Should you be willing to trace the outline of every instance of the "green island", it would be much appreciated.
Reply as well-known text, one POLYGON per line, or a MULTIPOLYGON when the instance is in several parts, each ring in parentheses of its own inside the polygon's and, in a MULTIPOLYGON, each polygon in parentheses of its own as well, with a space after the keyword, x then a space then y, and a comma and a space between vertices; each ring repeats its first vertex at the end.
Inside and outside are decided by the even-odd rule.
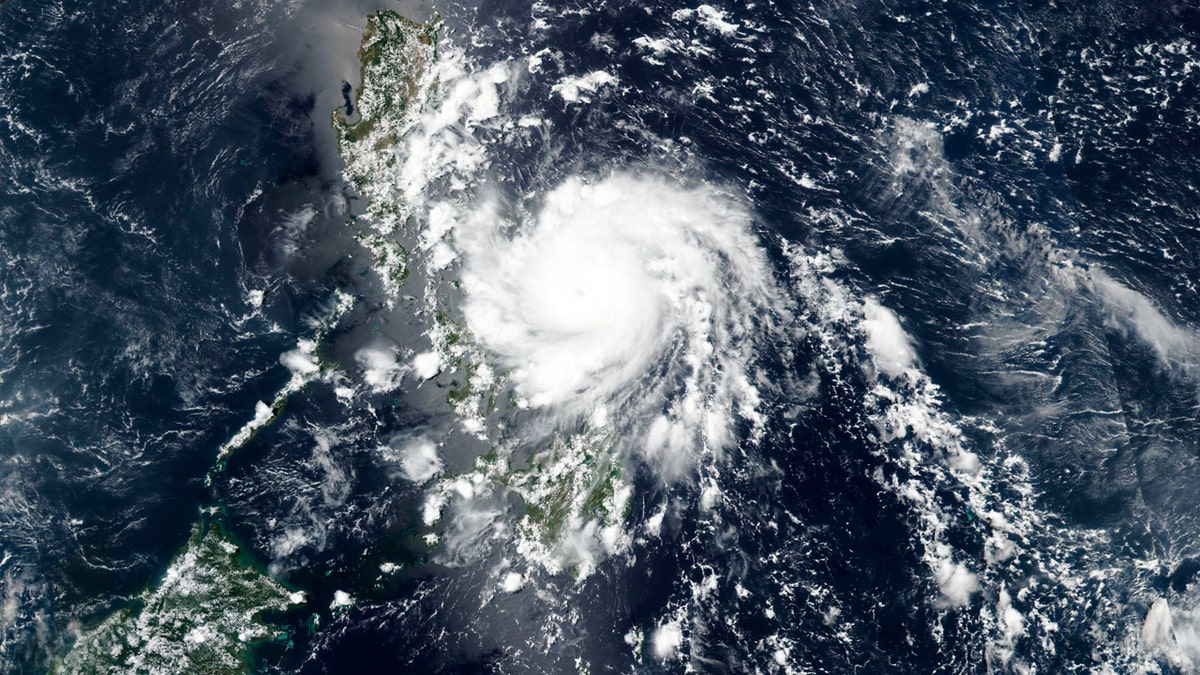
MULTIPOLYGON (((389 9, 369 14, 358 54, 360 65, 360 83, 356 90, 354 113, 349 118, 341 108, 332 112, 332 124, 344 166, 343 175, 366 200, 365 226, 355 236, 371 254, 388 298, 399 297, 399 284, 407 277, 409 253, 396 236, 410 215, 408 204, 392 182, 377 178, 394 175, 401 160, 400 153, 389 151, 400 142, 416 122, 420 106, 433 85, 432 66, 437 57, 437 38, 442 28, 442 21, 436 17, 427 24, 417 23, 389 9)), ((352 219, 349 224, 356 225, 359 219, 352 219)))
MULTIPOLYGON (((173 558, 163 577, 121 608, 92 625, 74 627, 75 640, 66 653, 49 664, 52 675, 146 674, 161 675, 202 673, 220 675, 250 672, 252 647, 265 641, 289 639, 288 631, 264 617, 270 612, 286 610, 304 602, 304 594, 293 592, 272 577, 217 524, 200 521, 194 528, 187 544, 173 558)), ((344 163, 346 179, 367 197, 369 229, 357 238, 372 253, 380 276, 391 296, 407 275, 408 253, 394 235, 409 215, 397 194, 380 192, 382 185, 369 180, 379 172, 379 162, 394 169, 395 153, 379 151, 398 143, 413 122, 413 99, 429 90, 426 76, 435 56, 436 37, 442 26, 439 18, 427 24, 415 23, 390 10, 370 14, 358 54, 362 67, 354 119, 348 119, 341 110, 334 112, 332 122, 344 163)), ((254 418, 221 448, 205 482, 210 485, 232 454, 280 415, 289 398, 330 366, 317 350, 321 338, 311 341, 315 366, 311 372, 297 373, 269 404, 261 403, 254 418)), ((339 315, 349 308, 346 297, 339 297, 339 315)))
POLYGON ((129 605, 104 619, 98 625, 80 630, 73 648, 49 669, 54 675, 203 673, 219 675, 247 672, 250 647, 263 641, 287 637, 285 632, 261 619, 264 611, 283 610, 304 601, 303 593, 293 593, 257 568, 216 524, 196 526, 186 546, 178 553, 157 585, 146 590, 129 605))

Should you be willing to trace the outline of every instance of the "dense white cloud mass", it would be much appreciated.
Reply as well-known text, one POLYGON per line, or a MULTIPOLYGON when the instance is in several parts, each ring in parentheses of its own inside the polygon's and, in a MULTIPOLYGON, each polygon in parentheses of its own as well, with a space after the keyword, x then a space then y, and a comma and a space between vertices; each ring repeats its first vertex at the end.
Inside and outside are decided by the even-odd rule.
POLYGON ((877 368, 884 373, 892 377, 900 377, 912 366, 917 358, 909 337, 901 325, 896 315, 873 298, 867 298, 863 305, 864 320, 862 325, 867 337, 866 345, 877 368))
MULTIPOLYGON (((620 174, 592 183, 580 178, 570 178, 547 195, 539 216, 512 238, 493 224, 481 224, 460 233, 467 253, 463 279, 465 320, 472 334, 508 369, 515 387, 531 406, 568 419, 610 408, 618 415, 627 407, 640 413, 650 406, 668 409, 642 425, 646 450, 671 463, 690 446, 722 447, 729 442, 733 414, 740 409, 751 418, 757 395, 745 374, 752 352, 753 321, 769 321, 776 310, 776 291, 760 247, 749 230, 750 216, 737 201, 712 189, 689 189, 661 178, 620 174)), ((607 424, 607 413, 595 419, 607 424)))

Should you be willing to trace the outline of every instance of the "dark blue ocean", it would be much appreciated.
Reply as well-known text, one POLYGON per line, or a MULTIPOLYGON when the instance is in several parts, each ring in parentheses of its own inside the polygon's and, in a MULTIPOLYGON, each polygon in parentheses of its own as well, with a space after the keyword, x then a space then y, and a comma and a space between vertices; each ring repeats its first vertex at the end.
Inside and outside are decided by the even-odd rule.
POLYGON ((323 279, 290 277, 277 239, 281 212, 320 197, 337 169, 324 166, 318 135, 327 129, 327 111, 315 109, 320 90, 303 85, 303 40, 320 43, 320 36, 290 37, 289 32, 316 30, 286 6, 128 5, 104 7, 75 3, 10 3, 0 6, 3 95, 3 236, 4 446, 3 538, 5 591, 19 609, 4 624, 3 669, 36 672, 47 655, 62 649, 62 636, 72 617, 104 614, 159 575, 213 495, 202 484, 219 445, 243 424, 247 411, 289 377, 277 358, 296 337, 298 317, 329 293, 323 279), (254 290, 262 294, 260 312, 247 299, 254 290))
MULTIPOLYGON (((372 261, 345 224, 365 206, 342 178, 329 114, 352 104, 364 17, 387 2, 89 3, 0 0, 0 672, 39 673, 69 650, 79 626, 92 626, 158 583, 197 522, 221 524, 261 570, 310 598, 303 606, 266 617, 289 636, 251 649, 250 672, 363 673, 590 672, 714 672, 913 673, 1193 671, 1200 662, 1200 295, 1200 9, 1186 2, 759 2, 708 4, 735 33, 699 23, 696 6, 655 2, 412 4, 394 7, 417 21, 443 16, 447 38, 474 64, 493 64, 545 53, 543 68, 512 86, 509 117, 538 114, 552 132, 516 140, 495 129, 487 139, 492 184, 516 194, 610 168, 672 165, 683 146, 689 172, 743 188, 774 270, 787 278, 792 245, 833 260, 823 278, 888 307, 899 319, 957 437, 994 474, 989 505, 1017 504, 1028 525, 1004 526, 972 508, 973 482, 953 478, 936 446, 914 462, 874 422, 889 400, 853 358, 866 359, 862 333, 796 290, 797 329, 763 356, 763 390, 812 391, 803 404, 781 398, 764 406, 771 433, 750 453, 769 471, 728 471, 720 517, 683 508, 668 515, 662 537, 640 539, 578 584, 567 573, 546 581, 545 598, 481 604, 496 560, 457 565, 423 543, 422 492, 383 466, 374 451, 393 434, 445 425, 444 394, 363 393, 348 404, 341 390, 364 381, 354 354, 375 335, 414 335, 368 273, 372 261), (219 449, 294 375, 280 358, 308 338, 346 372, 292 393, 275 419, 216 469, 219 449), (935 542, 978 577, 966 602, 956 604, 928 563, 935 542), (619 73, 619 83, 577 106, 554 97, 559 77, 600 70, 619 73), (631 639, 686 614, 680 657, 658 660, 631 639), (1169 644, 1149 638, 1142 625, 1157 597, 1169 601, 1174 621, 1169 644), (551 641, 538 631, 553 611, 571 615, 551 641), (697 595, 709 576, 730 581, 709 595, 697 595), (336 590, 356 598, 349 610, 330 606, 336 590), (638 39, 674 40, 669 57, 638 39), (382 561, 401 563, 404 573, 380 576, 382 561), (1002 529, 1016 552, 995 549, 1002 529), (353 306, 333 321, 340 298, 353 306)), ((697 487, 663 484, 649 467, 635 465, 629 521, 642 527, 665 497, 696 503, 697 487)))

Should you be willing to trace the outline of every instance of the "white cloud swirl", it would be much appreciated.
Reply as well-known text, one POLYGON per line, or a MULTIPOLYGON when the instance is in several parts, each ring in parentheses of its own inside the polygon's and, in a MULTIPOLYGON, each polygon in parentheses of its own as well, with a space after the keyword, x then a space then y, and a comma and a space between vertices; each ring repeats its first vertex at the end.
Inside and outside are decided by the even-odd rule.
POLYGON ((617 174, 594 182, 572 177, 548 193, 538 217, 509 238, 504 223, 478 221, 475 236, 465 236, 464 317, 475 339, 506 367, 517 390, 531 405, 565 421, 602 410, 639 432, 641 449, 671 465, 679 465, 680 455, 696 449, 720 450, 732 441, 734 417, 738 412, 755 423, 757 394, 746 373, 758 330, 754 323, 771 320, 779 304, 772 277, 759 244, 749 228, 750 216, 737 200, 714 189, 690 189, 660 177, 617 174))

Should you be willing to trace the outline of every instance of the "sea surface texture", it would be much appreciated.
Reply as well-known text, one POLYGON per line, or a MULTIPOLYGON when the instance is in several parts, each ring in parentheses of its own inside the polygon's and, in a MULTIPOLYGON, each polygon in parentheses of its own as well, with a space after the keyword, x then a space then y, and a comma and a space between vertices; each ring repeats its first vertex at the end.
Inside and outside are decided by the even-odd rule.
POLYGON ((864 0, 425 2, 266 0, 98 3, 58 0, 0 0, 0 673, 1192 673, 1200 670, 1200 11, 1190 2, 864 0))

